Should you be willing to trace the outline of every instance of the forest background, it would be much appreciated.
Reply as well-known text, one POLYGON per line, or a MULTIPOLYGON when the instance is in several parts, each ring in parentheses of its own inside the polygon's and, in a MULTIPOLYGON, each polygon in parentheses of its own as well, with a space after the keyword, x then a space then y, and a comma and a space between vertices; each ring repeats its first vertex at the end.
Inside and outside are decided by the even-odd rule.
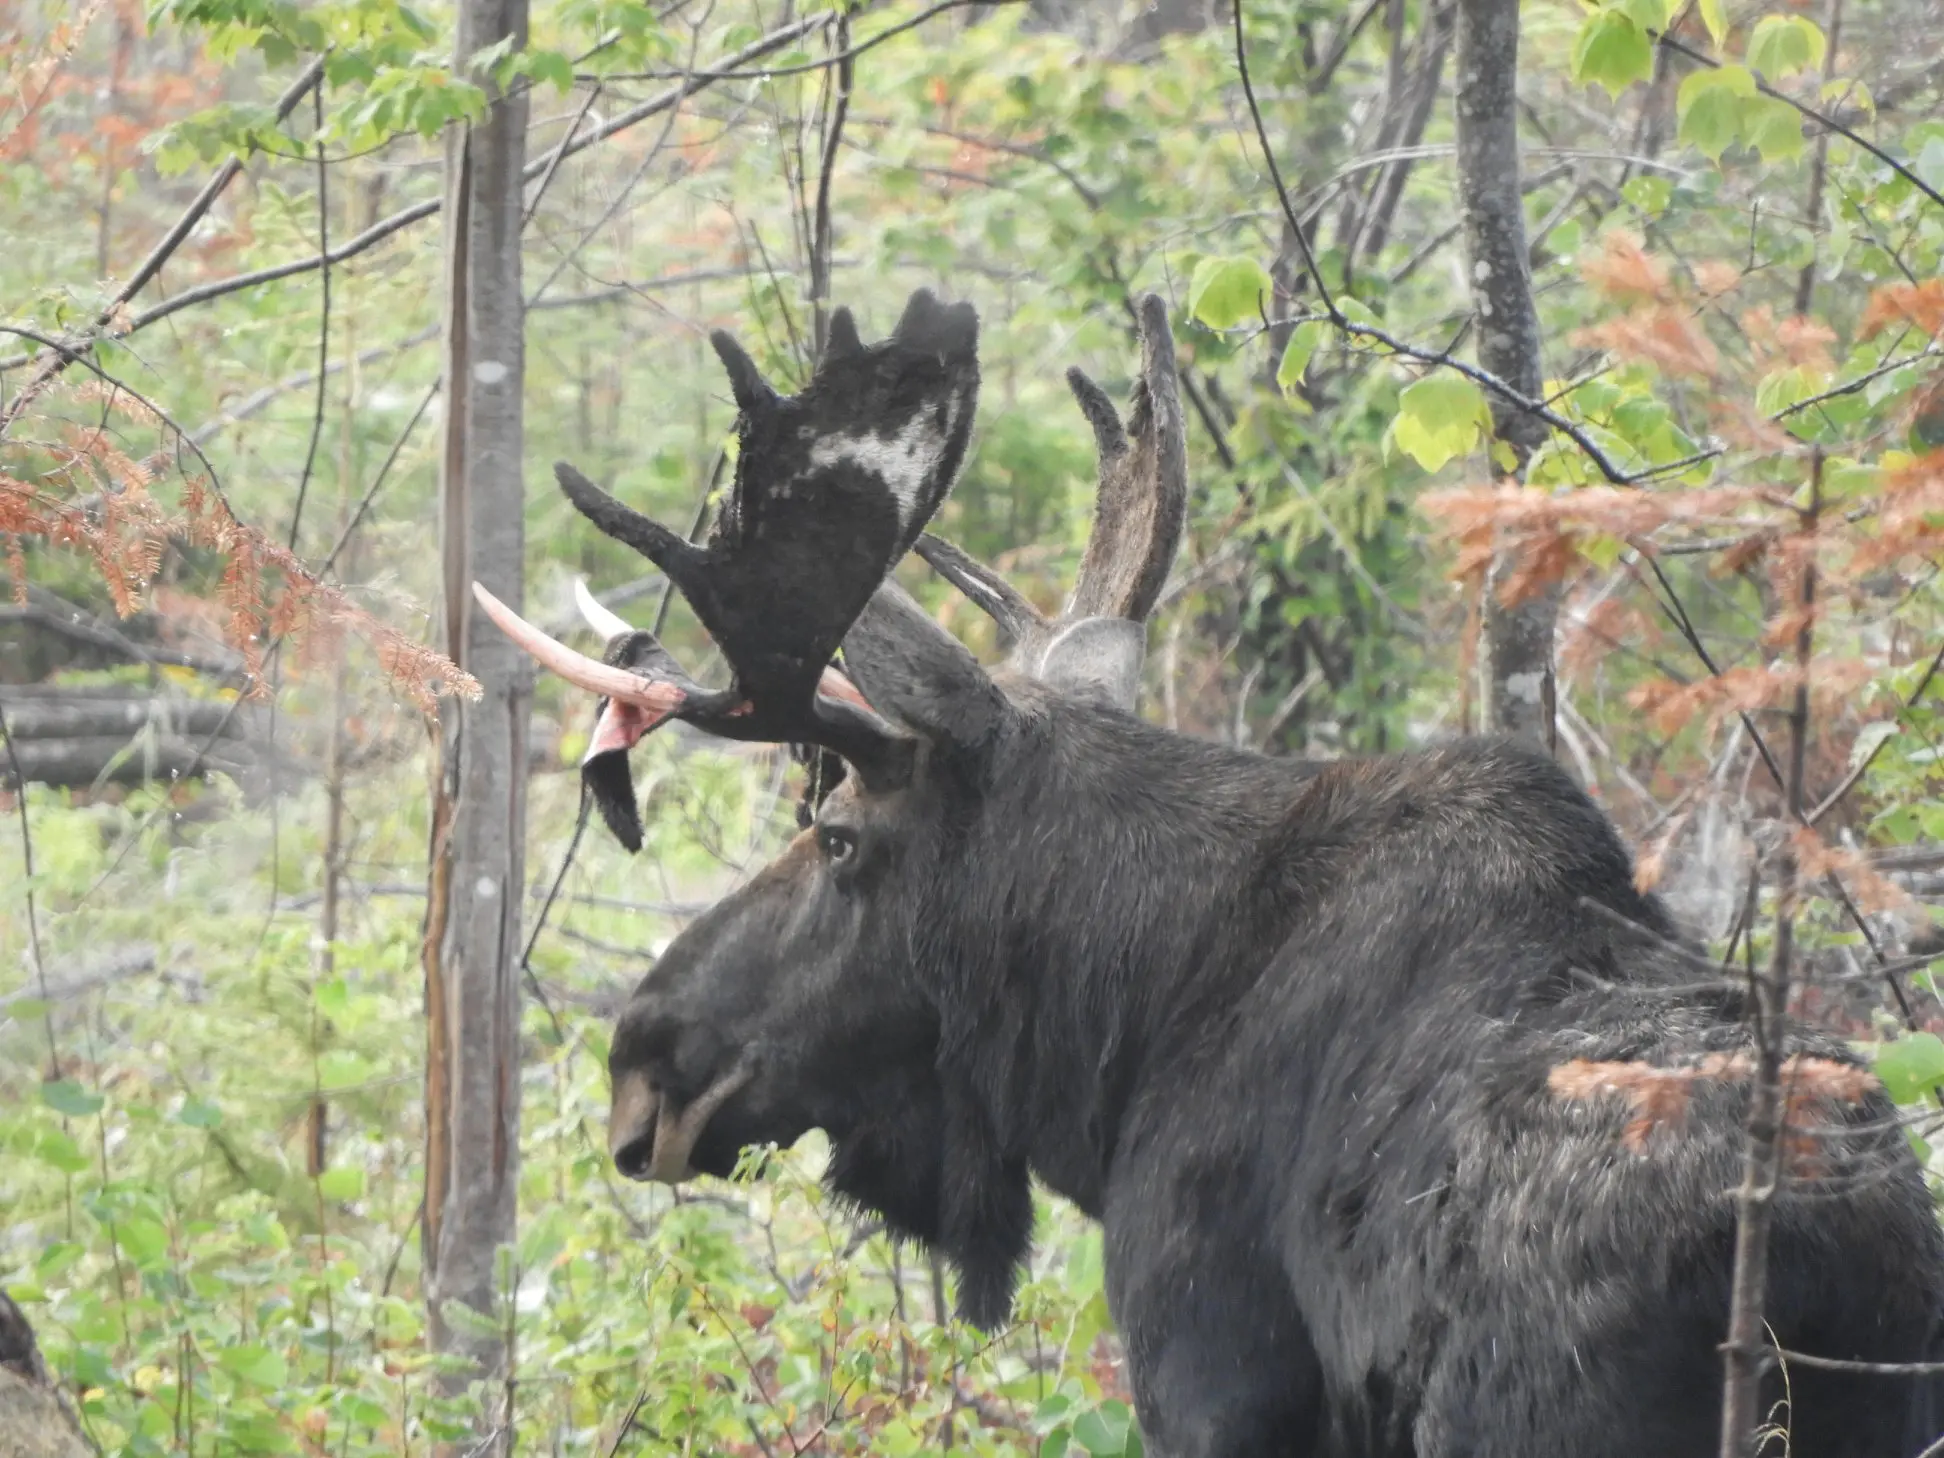
MULTIPOLYGON (((453 138, 515 127, 524 159, 498 201, 525 387, 497 528, 536 620, 575 632, 574 578, 705 665, 707 641, 646 565, 586 527, 549 485, 559 456, 665 520, 699 520, 726 467, 733 412, 704 335, 727 324, 785 387, 805 378, 827 305, 848 303, 872 338, 919 284, 979 305, 985 380, 973 456, 939 527, 1053 608, 1073 573, 1092 504, 1092 443, 1060 380, 1071 363, 1124 394, 1137 290, 1170 300, 1190 417, 1190 538, 1151 639, 1147 712, 1180 729, 1285 755, 1380 752, 1494 724, 1545 741, 1634 840, 1643 871, 1714 953, 1865 1048, 1931 1161, 1924 1099, 1944 1077, 1928 905, 1944 895, 1938 552, 1944 549, 1944 68, 1936 3, 1496 0, 1172 0, 1134 12, 1080 0, 811 8, 768 0, 534 0, 526 45, 491 33, 515 7, 364 0, 19 0, 0 16, 0 713, 12 830, 0 845, 0 1271, 87 1432, 109 1454, 1138 1452, 1101 1283, 1099 1236, 1050 1198, 1014 1325, 988 1337, 950 1323, 945 1274, 820 1194, 816 1136, 762 1178, 672 1192, 618 1181, 604 1152, 608 1023, 659 947, 794 828, 790 756, 664 732, 637 756, 649 844, 633 859, 584 818, 576 774, 594 705, 542 678, 514 750, 528 775, 517 869, 517 1233, 480 1276, 485 1298, 427 1321, 425 1227, 428 1124, 428 902, 452 895, 438 864, 440 707, 463 682, 442 617, 455 520, 440 463, 463 437, 447 407, 453 138), (494 1352, 493 1381, 469 1381, 465 1352, 494 1352), (1479 150, 1488 112, 1517 149, 1479 150)), ((914 563, 903 579, 988 658, 991 626, 914 563)))

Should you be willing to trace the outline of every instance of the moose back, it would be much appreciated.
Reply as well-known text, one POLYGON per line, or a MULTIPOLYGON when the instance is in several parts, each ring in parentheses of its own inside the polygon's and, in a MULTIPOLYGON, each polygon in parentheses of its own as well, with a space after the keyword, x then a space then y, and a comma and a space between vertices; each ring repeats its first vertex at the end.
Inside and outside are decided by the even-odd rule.
MULTIPOLYGON (((1162 731, 1135 716, 1145 634, 1181 536, 1187 475, 1172 342, 1159 299, 1138 302, 1143 357, 1126 421, 1084 375, 1068 377, 1099 446, 1100 506, 1069 609, 1049 620, 994 573, 924 532, 966 452, 978 384, 976 316, 918 293, 889 339, 867 348, 841 310, 814 378, 798 397, 778 396, 728 337, 716 336, 741 414, 736 486, 707 544, 692 545, 561 466, 561 486, 597 527, 645 552, 681 588, 731 667, 728 687, 703 688, 651 637, 606 615, 600 662, 553 642, 481 592, 480 603, 540 661, 603 698, 584 774, 611 828, 640 844, 627 749, 670 716, 726 737, 804 745, 816 767, 805 829, 774 862, 682 932, 633 994, 612 1039, 611 1151, 625 1175, 669 1181, 730 1172, 743 1148, 828 1131, 831 1186, 954 1264, 962 1315, 988 1328, 1004 1322, 1030 1238, 1032 1176, 1104 1223, 1108 1284, 1150 1453, 1422 1458, 1696 1458, 1716 1452, 1746 1081, 1697 1080, 1682 1121, 1633 1139, 1623 1098, 1561 1099, 1553 1072, 1578 1061, 1731 1067, 1750 1043, 1739 995, 1696 982, 1691 956, 1602 813, 1545 757, 1490 740, 1328 766, 1280 762, 1162 731), (1013 651, 990 673, 886 577, 912 547, 997 620, 1013 651)), ((1938 1352, 1944 1247, 1923 1180, 1886 1099, 1873 1092, 1825 1110, 1813 1151, 1774 1197, 1766 1317, 1781 1350, 1860 1363, 1924 1361, 1938 1352)), ((1801 1458, 1910 1458, 1939 1432, 1932 1381, 1789 1363, 1771 1365, 1768 1408, 1801 1458)), ((1853 1063, 1844 1047, 1801 1033, 1794 1051, 1853 1063)))

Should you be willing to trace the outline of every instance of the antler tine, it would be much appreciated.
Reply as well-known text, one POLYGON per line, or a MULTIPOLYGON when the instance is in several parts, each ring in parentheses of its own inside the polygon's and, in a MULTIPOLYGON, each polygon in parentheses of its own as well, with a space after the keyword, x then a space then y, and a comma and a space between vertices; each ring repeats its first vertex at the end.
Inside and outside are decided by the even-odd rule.
POLYGON ((1164 300, 1148 293, 1134 305, 1142 341, 1142 369, 1132 395, 1125 430, 1102 391, 1077 370, 1069 373, 1069 386, 1094 429, 1099 453, 1099 489, 1095 521, 1066 617, 1117 616, 1144 622, 1159 599, 1185 527, 1187 482, 1185 434, 1172 337, 1164 300))
POLYGON ((1008 644, 1031 640, 1048 628, 1047 621, 1035 606, 998 573, 944 539, 925 533, 920 536, 914 548, 922 559, 996 622, 1008 644))

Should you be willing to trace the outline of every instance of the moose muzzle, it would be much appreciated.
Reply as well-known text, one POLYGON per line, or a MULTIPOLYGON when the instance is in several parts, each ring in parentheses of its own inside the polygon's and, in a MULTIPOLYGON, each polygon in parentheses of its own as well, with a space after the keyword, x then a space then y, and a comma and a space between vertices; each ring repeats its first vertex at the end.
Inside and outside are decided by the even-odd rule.
POLYGON ((634 1069, 621 1074, 614 1083, 609 1132, 610 1153, 619 1171, 628 1179, 678 1184, 694 1176, 689 1160, 704 1127, 723 1104, 749 1081, 752 1071, 746 1063, 738 1063, 685 1108, 680 1108, 653 1086, 644 1070, 634 1069))

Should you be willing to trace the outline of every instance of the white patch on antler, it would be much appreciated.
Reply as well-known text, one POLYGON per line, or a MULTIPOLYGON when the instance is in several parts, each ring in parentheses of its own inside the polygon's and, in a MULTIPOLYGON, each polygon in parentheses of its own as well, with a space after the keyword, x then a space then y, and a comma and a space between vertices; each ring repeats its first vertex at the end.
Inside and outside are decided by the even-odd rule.
POLYGON ((947 402, 942 427, 934 423, 933 411, 921 410, 893 436, 840 434, 821 439, 810 450, 810 461, 814 467, 845 466, 880 478, 900 504, 900 526, 908 528, 915 512, 921 509, 921 500, 927 481, 945 450, 963 402, 956 392, 947 402))

